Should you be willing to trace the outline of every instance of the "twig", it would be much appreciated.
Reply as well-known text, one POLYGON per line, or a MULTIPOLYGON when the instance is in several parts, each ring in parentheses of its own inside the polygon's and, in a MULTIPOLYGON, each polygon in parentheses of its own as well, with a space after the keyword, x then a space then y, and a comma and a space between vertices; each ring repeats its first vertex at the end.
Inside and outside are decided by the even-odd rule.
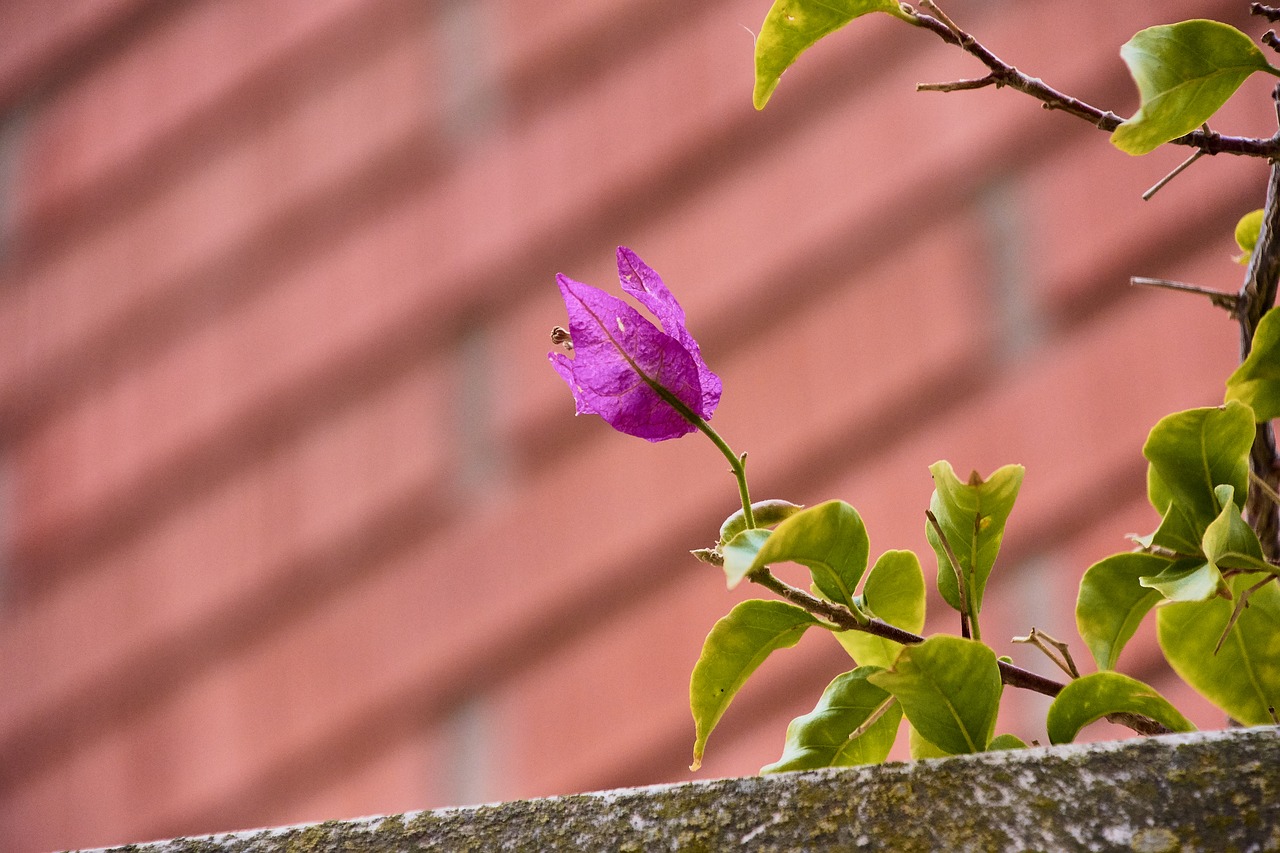
POLYGON ((1274 31, 1268 30, 1260 39, 1261 43, 1275 50, 1280 50, 1280 39, 1278 39, 1274 31))
POLYGON ((1080 675, 1069 651, 1068 644, 1057 640, 1032 626, 1029 636, 1012 638, 1012 642, 1032 644, 1042 651, 1051 661, 1073 679, 1078 679, 1080 675), (1055 650, 1061 655, 1061 659, 1055 656, 1051 650, 1055 650))
POLYGON ((1280 508, 1280 495, 1273 489, 1271 485, 1261 478, 1254 472, 1250 469, 1249 474, 1249 480, 1250 484, 1256 487, 1276 506, 1280 508))
MULTIPOLYGON (((1045 109, 1060 110, 1090 122, 1100 129, 1110 132, 1121 124, 1122 118, 1110 111, 1106 111, 1052 88, 1039 79, 1028 76, 1002 60, 943 13, 932 0, 922 0, 920 6, 932 13, 917 12, 912 23, 932 32, 944 41, 957 46, 983 63, 990 72, 983 80, 991 80, 978 85, 973 81, 958 81, 954 84, 925 84, 925 91, 955 91, 991 85, 1008 86, 1040 101, 1045 109)), ((1169 142, 1191 147, 1210 155, 1220 153, 1269 158, 1280 156, 1280 137, 1261 138, 1226 136, 1201 128, 1169 142)))
POLYGON ((967 584, 962 570, 955 554, 935 515, 930 510, 926 510, 926 516, 939 540, 956 579, 961 617, 962 637, 971 638, 969 618, 970 611, 968 606, 966 590, 967 584))
MULTIPOLYGON (((1201 157, 1205 155, 1204 150, 1197 150, 1172 171, 1161 179, 1153 186, 1143 193, 1142 200, 1147 201, 1151 199, 1156 193, 1189 167, 1201 157)), ((1206 124, 1204 128, 1207 132, 1208 128, 1206 124)))
POLYGON ((999 80, 992 74, 981 78, 967 79, 938 83, 919 83, 915 86, 917 91, 929 91, 948 92, 979 89, 992 85, 1001 85, 999 80))
POLYGON ((897 701, 896 697, 891 696, 874 710, 863 723, 858 726, 847 736, 846 740, 851 741, 855 740, 865 734, 897 701))
POLYGON ((946 13, 931 0, 921 0, 920 5, 921 7, 929 10, 947 29, 957 42, 963 44, 966 39, 971 39, 972 37, 962 31, 946 13))
POLYGON ((1197 285, 1174 281, 1165 279, 1135 276, 1130 278, 1130 284, 1134 286, 1145 286, 1198 294, 1207 296, 1214 305, 1230 312, 1234 318, 1238 309, 1239 298, 1238 294, 1213 289, 1197 285))
POLYGON ((1242 614, 1243 610, 1249 606, 1248 601, 1250 596, 1266 585, 1276 580, 1276 575, 1270 575, 1263 580, 1241 592, 1237 599, 1231 615, 1216 645, 1213 653, 1216 657, 1230 632, 1242 614))

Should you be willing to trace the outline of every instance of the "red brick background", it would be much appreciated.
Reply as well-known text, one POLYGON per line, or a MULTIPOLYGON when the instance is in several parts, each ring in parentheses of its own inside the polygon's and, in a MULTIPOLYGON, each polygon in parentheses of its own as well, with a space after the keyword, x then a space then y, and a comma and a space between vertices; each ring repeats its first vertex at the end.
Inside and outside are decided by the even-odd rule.
MULTIPOLYGON (((1131 273, 1235 289, 1233 222, 1262 201, 1264 165, 1223 156, 1200 163, 1145 204, 1139 196, 1188 153, 1178 148, 1129 159, 1092 128, 1007 91, 915 94, 914 83, 980 75, 974 63, 929 35, 876 15, 819 45, 786 75, 766 112, 751 110, 751 36, 770 5, 765 0, 516 2, 369 0, 18 0, 0 7, 0 836, 7 851, 80 846, 691 778, 687 675, 713 622, 745 595, 685 552, 709 544, 737 498, 722 458, 699 436, 651 446, 582 416, 545 360, 550 326, 564 321, 554 273, 612 287, 614 245, 632 245, 674 288, 726 393, 714 424, 749 460, 754 495, 810 503, 841 496, 863 512, 874 551, 912 547, 934 571, 923 533, 931 462, 947 457, 961 473, 1021 461, 1028 472, 984 610, 984 636, 1023 664, 1053 674, 1034 653, 1005 641, 1034 625, 1074 642, 1073 597, 1083 569, 1156 523, 1145 501, 1141 440, 1165 412, 1218 402, 1237 349, 1235 326, 1199 300, 1129 288, 1131 273)), ((1137 100, 1116 48, 1140 27, 1203 15, 1262 32, 1239 0, 1044 4, 955 0, 944 7, 1006 59, 1055 86, 1126 115, 1137 100)), ((779 756, 784 729, 850 661, 835 643, 815 635, 764 666, 713 734, 701 778, 750 773, 779 756)), ((1222 721, 1164 668, 1148 624, 1121 665, 1165 690, 1200 725, 1222 721)), ((1214 128, 1262 136, 1275 130, 1266 81, 1251 81, 1214 128)), ((999 730, 1043 740, 1043 698, 1008 699, 999 730)), ((930 630, 957 630, 934 594, 930 630)))

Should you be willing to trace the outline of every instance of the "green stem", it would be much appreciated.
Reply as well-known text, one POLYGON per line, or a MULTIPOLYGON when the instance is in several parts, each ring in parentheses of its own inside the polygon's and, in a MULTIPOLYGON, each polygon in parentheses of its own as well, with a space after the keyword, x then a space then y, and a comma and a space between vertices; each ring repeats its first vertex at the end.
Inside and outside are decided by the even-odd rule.
POLYGON ((694 415, 694 423, 715 445, 729 461, 731 470, 737 482, 747 530, 756 528, 745 470, 745 454, 737 455, 717 432, 703 419, 694 415))
POLYGON ((745 454, 736 454, 723 438, 703 419, 674 394, 638 368, 631 359, 624 354, 636 372, 659 396, 712 441, 729 462, 731 471, 737 482, 747 530, 756 528, 745 470, 745 454))
POLYGON ((668 389, 641 369, 625 348, 618 343, 608 326, 587 305, 582 306, 592 317, 598 326, 610 340, 618 353, 638 376, 662 399, 670 405, 686 420, 706 435, 729 461, 731 471, 737 481, 747 529, 755 529, 756 525, 750 499, 745 470, 745 454, 736 454, 716 431, 700 416, 668 389))

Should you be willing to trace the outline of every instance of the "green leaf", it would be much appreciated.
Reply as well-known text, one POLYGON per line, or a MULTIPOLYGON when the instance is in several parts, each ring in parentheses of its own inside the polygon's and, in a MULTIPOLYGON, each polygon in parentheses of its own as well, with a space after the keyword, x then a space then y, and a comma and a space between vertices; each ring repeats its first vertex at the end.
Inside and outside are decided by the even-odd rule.
POLYGON ((901 709, 888 693, 866 681, 868 675, 880 671, 880 667, 862 666, 836 677, 829 685, 811 713, 793 719, 788 726, 783 753, 779 760, 762 768, 761 773, 880 763, 885 760, 894 742, 902 715, 901 709))
POLYGON ((1156 532, 1144 537, 1135 537, 1143 547, 1159 546, 1180 554, 1193 555, 1199 553, 1203 527, 1197 528, 1186 510, 1174 503, 1172 493, 1160 478, 1155 467, 1148 464, 1147 477, 1149 501, 1163 517, 1156 532))
POLYGON ((1147 547, 1153 545, 1165 548, 1175 553, 1189 556, 1201 554, 1201 542, 1205 526, 1202 522, 1199 527, 1186 509, 1179 504, 1170 504, 1164 514, 1161 523, 1155 532, 1141 541, 1147 547))
POLYGON ((756 110, 763 109, 777 85, 782 74, 801 53, 823 37, 841 28, 857 17, 872 12, 884 12, 909 21, 913 17, 902 8, 898 0, 776 0, 767 15, 755 45, 755 83, 753 100, 756 110))
MULTIPOLYGON (((985 587, 999 550, 1007 519, 1019 492, 1025 469, 1020 465, 1007 465, 994 472, 985 481, 975 470, 966 482, 960 481, 950 463, 944 460, 929 467, 936 486, 929 507, 937 519, 967 578, 967 595, 970 613, 975 616, 979 612, 985 587)), ((955 575, 941 542, 931 524, 926 526, 926 535, 938 558, 938 587, 947 603, 957 610, 961 609, 955 575)))
MULTIPOLYGON (((891 550, 881 555, 867 576, 862 593, 863 610, 869 610, 872 615, 896 627, 918 634, 923 629, 925 614, 925 581, 919 561, 914 552, 891 550)), ((904 646, 898 643, 861 631, 841 631, 834 635, 857 663, 889 667, 904 646)))
POLYGON ((1181 560, 1173 564, 1167 565, 1158 575, 1140 577, 1139 583, 1143 586, 1157 591, 1162 597, 1171 601, 1200 601, 1214 596, 1226 588, 1221 574, 1215 566, 1210 563, 1197 560, 1181 560))
MULTIPOLYGON (((800 505, 783 500, 771 499, 751 503, 751 508, 756 528, 769 528, 804 508, 800 505)), ((748 529, 744 510, 739 509, 724 520, 720 530, 719 544, 724 545, 731 541, 735 536, 748 529)))
POLYGON ((696 733, 692 770, 699 768, 708 737, 745 681, 773 651, 794 646, 807 628, 820 623, 815 618, 800 608, 781 601, 749 600, 740 603, 726 616, 717 622, 709 634, 692 674, 690 688, 690 706, 695 721, 696 733))
POLYGON ((1049 709, 1046 724, 1051 744, 1070 743, 1083 727, 1112 713, 1127 712, 1149 717, 1175 732, 1195 731, 1195 727, 1151 687, 1130 677, 1114 672, 1098 672, 1069 682, 1054 700, 1049 709))
POLYGON ((933 744, 926 739, 912 726, 908 725, 909 735, 908 739, 910 756, 913 760, 940 758, 949 757, 951 754, 933 744))
POLYGON ((1255 433, 1253 414, 1249 407, 1233 401, 1222 407, 1193 409, 1168 415, 1153 426, 1142 452, 1155 470, 1158 497, 1164 497, 1158 490, 1165 490, 1172 505, 1180 507, 1188 514, 1191 524, 1203 531, 1221 512, 1214 489, 1220 485, 1231 485, 1238 494, 1244 494, 1248 477, 1248 455, 1255 433))
POLYGON ((751 570, 759 551, 771 534, 769 529, 758 529, 743 530, 721 547, 723 558, 723 569, 726 575, 728 589, 734 589, 751 570))
POLYGON ((1243 253, 1234 260, 1243 265, 1247 265, 1250 261, 1255 247, 1259 237, 1264 215, 1264 209, 1257 209, 1246 214, 1238 221, 1234 231, 1235 240, 1243 253))
POLYGON ((754 571, 774 563, 793 562, 808 567, 817 590, 832 601, 852 608, 856 587, 866 569, 869 550, 869 543, 864 524, 855 509, 845 502, 836 500, 823 503, 799 512, 779 523, 757 554, 749 571, 754 571))
POLYGON ((1202 541, 1203 551, 1208 561, 1219 570, 1226 569, 1273 572, 1278 571, 1267 562, 1263 554, 1261 544, 1254 529, 1244 521, 1240 508, 1234 503, 1234 491, 1231 486, 1218 486, 1215 493, 1222 508, 1220 515, 1207 527, 1202 541))
POLYGON ((921 644, 904 648, 891 669, 867 676, 869 681, 893 694, 899 701, 907 718, 926 740, 950 754, 979 752, 986 749, 992 739, 1002 688, 1002 683, 995 653, 988 647, 976 641, 938 634, 921 644))
POLYGON ((996 736, 991 742, 987 751, 1001 751, 1027 748, 1027 744, 1015 735, 1006 733, 996 736))
POLYGON ((1238 401, 1251 407, 1256 421, 1260 423, 1280 417, 1280 310, 1272 308, 1262 318, 1255 332, 1251 352, 1227 380, 1226 401, 1238 401))
MULTIPOLYGON (((1157 629, 1159 642, 1170 664, 1182 679, 1233 718, 1248 726, 1273 723, 1268 707, 1280 708, 1280 589, 1272 582, 1253 593, 1246 608, 1226 634, 1221 647, 1215 654, 1215 648, 1222 637, 1234 608, 1233 602, 1218 598, 1205 601, 1170 604, 1160 608, 1157 614, 1157 629)), ((1265 577, 1259 574, 1243 574, 1232 578, 1229 584, 1236 597, 1265 577)))
POLYGON ((1090 567, 1082 578, 1075 612, 1078 632, 1091 652, 1099 669, 1110 670, 1114 668, 1124 646, 1132 637, 1145 615, 1161 598, 1158 591, 1140 586, 1139 578, 1158 573, 1170 565, 1170 560, 1145 553, 1122 553, 1106 558, 1090 567))
POLYGON ((1123 151, 1136 155, 1148 153, 1163 143, 1182 136, 1200 127, 1220 108, 1248 76, 1257 71, 1273 71, 1260 50, 1247 35, 1224 23, 1210 20, 1191 20, 1175 24, 1148 28, 1136 33, 1119 51, 1139 89, 1141 102, 1139 111, 1115 130, 1111 138, 1114 145, 1123 151))

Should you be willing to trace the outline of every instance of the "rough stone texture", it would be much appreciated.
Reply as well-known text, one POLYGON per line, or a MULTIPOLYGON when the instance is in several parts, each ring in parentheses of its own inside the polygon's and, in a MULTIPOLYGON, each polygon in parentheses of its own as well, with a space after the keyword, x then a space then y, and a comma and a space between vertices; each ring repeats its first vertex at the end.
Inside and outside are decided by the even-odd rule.
POLYGON ((749 849, 755 851, 808 850, 1040 850, 1231 851, 1280 850, 1280 731, 1275 726, 1099 744, 1003 752, 912 763, 723 780, 599 793, 169 841, 113 849, 133 853, 280 853, 531 850, 626 851, 749 849))

